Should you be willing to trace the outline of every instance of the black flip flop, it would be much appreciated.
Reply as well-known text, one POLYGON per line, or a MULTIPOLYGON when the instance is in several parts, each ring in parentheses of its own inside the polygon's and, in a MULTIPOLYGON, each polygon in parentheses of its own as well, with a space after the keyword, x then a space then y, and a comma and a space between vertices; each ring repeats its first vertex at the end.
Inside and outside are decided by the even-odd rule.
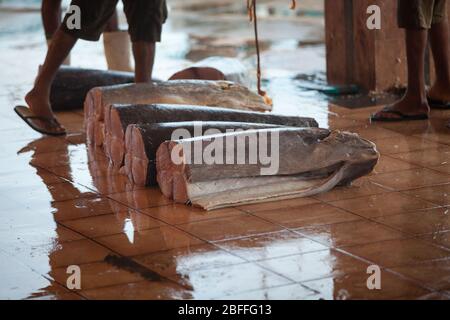
POLYGON ((66 134, 66 130, 60 131, 55 131, 59 128, 64 128, 60 125, 56 119, 38 116, 35 116, 29 108, 25 106, 15 106, 14 110, 20 118, 34 130, 38 132, 46 135, 55 136, 61 136, 66 134), (46 124, 46 127, 40 126, 36 123, 32 121, 37 120, 42 122, 46 124))
POLYGON ((447 110, 450 109, 450 101, 444 101, 435 99, 428 97, 428 102, 430 106, 430 108, 435 109, 447 110))
POLYGON ((373 114, 371 115, 370 120, 373 122, 395 122, 410 121, 425 120, 429 119, 429 118, 428 114, 426 114, 408 115, 396 110, 394 110, 389 107, 385 107, 385 108, 378 112, 379 113, 373 114), (399 116, 397 117, 392 117, 394 118, 379 116, 376 115, 381 112, 393 114, 399 116))

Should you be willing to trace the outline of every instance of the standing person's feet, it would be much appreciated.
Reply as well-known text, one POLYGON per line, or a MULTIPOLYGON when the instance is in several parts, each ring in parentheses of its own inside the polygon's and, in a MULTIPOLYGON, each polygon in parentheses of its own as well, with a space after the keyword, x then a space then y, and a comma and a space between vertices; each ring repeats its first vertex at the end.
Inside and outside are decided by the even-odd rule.
POLYGON ((428 101, 430 105, 431 108, 442 109, 450 109, 450 84, 447 85, 443 84, 435 83, 430 89, 428 92, 428 101))
POLYGON ((48 95, 40 95, 34 88, 25 97, 26 104, 30 107, 20 106, 15 107, 15 111, 30 127, 39 132, 44 134, 57 136, 66 134, 66 131, 62 125, 56 119, 51 109, 48 99, 48 95))
POLYGON ((413 97, 406 95, 403 99, 392 105, 387 106, 378 112, 374 114, 370 117, 371 121, 392 122, 402 121, 417 120, 426 120, 429 116, 430 108, 427 101, 422 101, 421 99, 413 97))

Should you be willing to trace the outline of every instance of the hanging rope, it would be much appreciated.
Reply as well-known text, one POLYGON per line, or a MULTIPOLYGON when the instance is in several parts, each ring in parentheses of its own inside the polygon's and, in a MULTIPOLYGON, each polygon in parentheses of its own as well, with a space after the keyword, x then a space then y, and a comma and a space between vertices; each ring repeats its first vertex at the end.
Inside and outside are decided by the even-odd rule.
POLYGON ((253 21, 254 28, 255 42, 256 49, 257 63, 257 86, 258 94, 265 97, 266 93, 261 88, 261 69, 260 50, 259 43, 258 28, 258 24, 256 10, 256 0, 247 0, 247 6, 249 14, 249 17, 250 21, 253 21))
MULTIPOLYGON (((257 86, 258 94, 264 97, 267 103, 271 105, 271 100, 266 94, 266 92, 262 90, 261 85, 261 68, 260 49, 259 45, 258 26, 257 16, 256 9, 256 0, 247 0, 247 9, 249 17, 250 22, 253 22, 254 28, 255 41, 257 60, 257 86)), ((290 9, 294 10, 296 7, 296 0, 291 0, 291 4, 290 9)))

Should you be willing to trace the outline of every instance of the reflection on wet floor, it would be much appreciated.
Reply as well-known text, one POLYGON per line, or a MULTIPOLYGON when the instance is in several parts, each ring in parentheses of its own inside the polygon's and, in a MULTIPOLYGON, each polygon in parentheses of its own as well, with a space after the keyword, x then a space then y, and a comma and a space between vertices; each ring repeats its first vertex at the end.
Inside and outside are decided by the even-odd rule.
MULTIPOLYGON (((375 142, 382 155, 374 173, 355 182, 353 186, 338 189, 316 197, 236 207, 206 213, 198 209, 175 204, 163 197, 156 188, 139 188, 130 184, 126 178, 111 168, 102 152, 86 147, 81 111, 57 114, 70 133, 67 137, 44 137, 25 127, 13 113, 12 106, 19 102, 32 81, 33 73, 22 74, 26 70, 34 70, 40 57, 18 48, 30 39, 38 44, 39 31, 23 32, 23 38, 2 40, 0 59, 7 75, 0 80, 0 138, 2 149, 0 155, 0 298, 9 299, 184 299, 203 298, 242 299, 449 299, 450 227, 449 209, 450 175, 450 132, 444 125, 450 117, 450 111, 434 111, 429 121, 399 124, 368 124, 368 115, 379 107, 349 109, 330 103, 317 92, 299 89, 292 77, 299 73, 324 72, 320 62, 310 69, 307 60, 277 61, 275 57, 292 50, 292 56, 317 56, 324 46, 316 45, 304 50, 280 44, 265 53, 273 63, 266 70, 266 84, 275 102, 275 111, 315 117, 323 127, 354 131, 375 142), (371 263, 382 267, 382 290, 368 290, 366 269, 371 263), (69 265, 81 266, 81 290, 68 290, 66 283, 69 265), (14 53, 28 57, 22 67, 9 62, 14 53)), ((164 69, 168 61, 177 60, 179 65, 186 63, 162 47, 159 74, 167 74, 173 66, 164 69)), ((182 20, 168 25, 177 37, 182 33, 182 20)), ((81 45, 79 53, 93 53, 92 47, 81 45)), ((93 64, 103 63, 101 55, 93 54, 93 64)), ((44 44, 39 45, 38 55, 42 54, 44 44)))
POLYGON ((430 121, 412 127, 408 125, 368 125, 365 119, 374 108, 353 111, 330 104, 327 121, 333 128, 347 127, 376 142, 382 154, 380 165, 373 174, 358 181, 352 187, 342 188, 314 198, 300 199, 219 210, 211 213, 171 203, 156 190, 135 188, 121 175, 111 169, 101 151, 86 148, 79 113, 65 113, 61 120, 74 131, 66 138, 20 136, 22 128, 2 130, 4 151, 0 157, 2 183, 0 187, 2 279, 1 296, 5 298, 67 299, 138 298, 268 298, 305 299, 448 298, 448 265, 450 250, 447 234, 449 230, 449 173, 445 168, 450 148, 442 139, 445 132, 442 124, 450 115, 447 111, 434 113, 430 121), (367 265, 378 263, 383 269, 383 282, 387 285, 380 291, 369 291, 365 285, 367 265), (82 272, 82 290, 73 292, 65 287, 67 265, 80 265, 82 272), (109 256, 124 257, 125 263, 111 263, 109 256), (421 273, 414 271, 416 267, 425 270, 421 273))

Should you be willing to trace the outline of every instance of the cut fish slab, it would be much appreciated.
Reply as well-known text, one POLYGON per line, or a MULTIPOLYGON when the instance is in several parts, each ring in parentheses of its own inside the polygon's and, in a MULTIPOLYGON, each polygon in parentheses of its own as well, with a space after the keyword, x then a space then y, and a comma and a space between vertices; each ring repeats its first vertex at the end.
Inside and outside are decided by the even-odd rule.
POLYGON ((275 124, 246 123, 240 122, 205 121, 193 121, 189 122, 176 122, 149 124, 133 124, 128 126, 125 135, 125 155, 123 171, 128 177, 130 181, 139 186, 152 186, 157 185, 156 178, 156 152, 158 147, 165 141, 175 139, 196 137, 239 130, 260 129, 283 127, 275 124))
POLYGON ((216 107, 220 107, 239 110, 256 111, 260 112, 269 111, 273 108, 264 102, 263 98, 242 85, 226 81, 190 80, 174 80, 158 82, 120 85, 104 87, 94 88, 87 94, 84 105, 85 115, 86 130, 88 142, 97 146, 102 146, 105 135, 103 121, 104 123, 106 108, 112 104, 177 104, 216 107))
POLYGON ((125 153, 125 134, 128 126, 134 124, 151 124, 165 122, 201 121, 245 122, 278 125, 282 125, 296 127, 318 127, 317 122, 311 118, 283 116, 267 113, 233 110, 225 108, 183 105, 150 104, 152 105, 111 105, 106 108, 104 125, 105 129, 104 147, 106 156, 109 158, 114 167, 118 169, 123 166, 125 153))
POLYGON ((134 73, 105 70, 86 69, 73 67, 62 66, 58 71, 52 84, 50 94, 50 102, 53 110, 58 111, 65 111, 75 109, 82 109, 84 104, 85 98, 90 90, 96 87, 117 85, 120 84, 128 84, 134 82, 134 73))
MULTIPOLYGON (((203 150, 212 144, 218 146, 230 135, 238 139, 240 135, 248 135, 250 132, 218 135, 181 140, 167 141, 157 149, 157 180, 163 194, 179 203, 187 203, 209 210, 239 205, 311 196, 329 191, 339 185, 345 185, 371 172, 377 163, 379 156, 374 143, 360 138, 357 134, 313 128, 298 129, 292 128, 280 128, 276 129, 253 130, 258 138, 258 143, 270 143, 262 140, 260 133, 279 135, 279 167, 275 174, 263 175, 261 170, 268 165, 261 162, 241 164, 194 164, 186 155, 192 155, 192 149, 195 143, 201 143, 203 150), (174 154, 178 155, 177 161, 174 161, 174 154), (220 139, 218 144, 216 139, 220 139)), ((252 149, 248 143, 245 147, 246 153, 252 149)), ((273 149, 273 146, 266 146, 273 149)))

